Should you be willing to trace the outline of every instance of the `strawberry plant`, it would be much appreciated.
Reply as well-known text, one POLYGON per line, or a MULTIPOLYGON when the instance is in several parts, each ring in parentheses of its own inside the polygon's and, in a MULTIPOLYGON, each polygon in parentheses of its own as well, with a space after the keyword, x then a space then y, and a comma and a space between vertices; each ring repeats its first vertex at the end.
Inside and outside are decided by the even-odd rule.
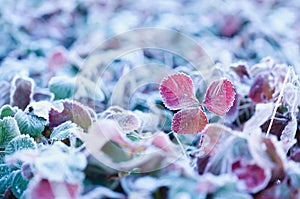
MULTIPOLYGON (((208 122, 208 120, 203 107, 196 98, 194 92, 194 88, 193 83, 191 78, 185 74, 179 73, 170 76, 163 80, 160 87, 160 93, 162 96, 164 103, 166 107, 172 110, 180 110, 174 116, 172 123, 172 130, 176 133, 183 134, 196 133, 202 131, 208 122)), ((228 112, 230 108, 233 104, 235 97, 235 93, 234 88, 231 82, 226 79, 222 79, 211 83, 206 92, 205 99, 203 104, 207 109, 216 114, 220 116, 224 116, 226 112, 228 112)))
POLYGON ((238 1, 216 0, 212 1, 178 0, 128 1, 82 0, 70 1, 18 0, 12 1, 0 0, 0 198, 47 199, 61 198, 68 199, 112 198, 121 199, 200 199, 221 198, 262 199, 275 198, 300 199, 300 90, 299 71, 300 46, 299 34, 300 26, 299 1, 266 0, 238 1))

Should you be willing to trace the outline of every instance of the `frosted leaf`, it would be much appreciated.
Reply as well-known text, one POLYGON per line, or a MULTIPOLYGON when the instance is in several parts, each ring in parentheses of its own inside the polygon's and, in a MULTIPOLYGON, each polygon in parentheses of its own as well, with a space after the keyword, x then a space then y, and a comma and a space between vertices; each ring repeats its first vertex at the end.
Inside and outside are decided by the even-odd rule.
POLYGON ((195 134, 199 132, 204 129, 204 127, 208 124, 208 120, 205 113, 202 108, 203 107, 190 107, 192 108, 187 108, 180 111, 175 114, 172 123, 172 129, 175 133, 182 134, 195 134))
POLYGON ((199 103, 196 98, 193 90, 194 88, 193 83, 190 77, 182 73, 180 73, 169 76, 161 82, 160 91, 160 93, 162 96, 163 101, 166 107, 171 110, 176 110, 180 109, 197 104, 199 103))
POLYGON ((232 84, 229 80, 225 79, 221 79, 223 80, 219 80, 212 82, 206 92, 205 100, 202 105, 205 105, 207 109, 216 114, 222 116, 224 116, 229 110, 232 106, 235 99, 235 93, 234 88, 232 84))

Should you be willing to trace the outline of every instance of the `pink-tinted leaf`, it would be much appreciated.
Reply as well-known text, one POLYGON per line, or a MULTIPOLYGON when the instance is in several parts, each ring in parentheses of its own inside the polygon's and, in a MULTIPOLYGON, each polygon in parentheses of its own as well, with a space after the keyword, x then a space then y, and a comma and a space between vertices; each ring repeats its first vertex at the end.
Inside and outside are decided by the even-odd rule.
POLYGON ((198 102, 196 98, 193 90, 194 88, 192 80, 190 77, 182 73, 180 73, 169 76, 161 82, 160 91, 160 95, 161 93, 163 101, 165 105, 165 106, 171 110, 177 110, 190 106, 197 104, 198 104, 198 102))
POLYGON ((231 107, 232 106, 235 99, 235 92, 234 87, 230 81, 226 79, 222 79, 217 81, 212 82, 208 89, 207 90, 204 103, 203 103, 207 108, 207 109, 216 114, 221 116, 225 115, 226 111, 227 113, 231 107))
POLYGON ((131 113, 126 113, 127 112, 123 113, 116 113, 112 115, 109 119, 111 119, 115 120, 123 132, 127 133, 136 130, 140 127, 141 122, 137 116, 131 113))
POLYGON ((275 90, 271 87, 268 75, 259 75, 255 80, 252 85, 249 92, 248 96, 252 99, 253 102, 258 103, 264 103, 269 102, 272 98, 273 94, 275 90))
POLYGON ((11 105, 14 106, 18 106, 20 109, 25 110, 25 109, 30 102, 32 97, 33 90, 34 84, 33 80, 29 78, 28 78, 17 77, 13 79, 11 91, 11 105))
POLYGON ((219 144, 225 144, 221 141, 225 141, 220 138, 226 136, 227 138, 230 131, 231 130, 220 124, 207 124, 205 128, 202 133, 202 139, 199 144, 199 147, 202 147, 205 154, 205 155, 212 154, 210 153, 214 150, 212 149, 217 149, 223 146, 219 144))
POLYGON ((261 190, 265 188, 268 184, 271 178, 271 171, 267 169, 263 168, 258 165, 254 164, 250 164, 247 162, 243 160, 236 160, 231 166, 232 171, 237 177, 241 183, 240 185, 240 189, 252 193, 256 193, 261 190))
POLYGON ((176 113, 173 118, 172 125, 172 129, 175 133, 182 134, 194 134, 199 132, 204 129, 204 127, 208 124, 208 120, 201 106, 197 106, 199 107, 192 107, 185 109, 182 110, 176 113))
POLYGON ((63 67, 67 62, 65 49, 61 47, 62 48, 58 48, 48 56, 48 68, 51 70, 56 70, 63 67))
POLYGON ((42 179, 38 181, 33 181, 29 184, 28 191, 25 195, 29 198, 38 198, 49 199, 62 198, 66 198, 70 199, 77 198, 80 190, 80 186, 77 184, 72 184, 64 182, 51 182, 46 179, 42 179))
POLYGON ((157 147, 163 150, 163 151, 170 152, 174 151, 174 145, 171 141, 167 135, 162 132, 161 132, 157 134, 153 137, 152 144, 157 147))
POLYGON ((59 102, 63 106, 63 110, 58 110, 52 107, 49 113, 49 124, 50 128, 54 128, 63 123, 70 120, 78 125, 82 128, 87 131, 89 127, 92 123, 91 115, 90 114, 86 107, 77 102, 67 100, 63 100, 59 102))
POLYGON ((237 119, 239 112, 240 99, 239 95, 236 95, 233 104, 229 110, 226 114, 225 118, 226 120, 226 122, 230 122, 231 123, 233 122, 237 119))

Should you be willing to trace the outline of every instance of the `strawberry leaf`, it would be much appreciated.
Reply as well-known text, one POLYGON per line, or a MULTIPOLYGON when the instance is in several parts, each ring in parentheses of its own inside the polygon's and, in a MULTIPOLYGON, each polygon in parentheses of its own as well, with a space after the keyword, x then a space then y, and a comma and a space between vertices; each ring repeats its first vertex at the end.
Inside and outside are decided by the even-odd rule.
POLYGON ((15 77, 12 83, 11 100, 11 105, 14 106, 18 106, 20 109, 25 110, 25 109, 30 102, 32 97, 33 89, 34 85, 34 81, 30 78, 27 78, 15 77))
POLYGON ((275 90, 270 84, 270 83, 268 75, 259 75, 254 81, 251 87, 248 95, 251 100, 256 103, 265 103, 269 102, 272 98, 275 90))
POLYGON ((212 82, 211 84, 207 90, 205 98, 205 101, 203 102, 203 106, 204 104, 208 110, 220 116, 224 116, 229 110, 233 104, 233 103, 235 99, 235 94, 234 87, 230 81, 226 79, 222 79, 212 82))
POLYGON ((68 138, 73 135, 77 135, 78 133, 82 132, 82 129, 78 127, 77 126, 76 124, 71 122, 72 121, 67 121, 56 127, 54 129, 50 136, 50 141, 52 142, 56 141, 60 141, 64 139, 68 138))
POLYGON ((1 178, 0 179, 0 194, 4 194, 6 190, 10 187, 13 179, 15 175, 15 171, 10 173, 9 174, 4 176, 1 178))
POLYGON ((216 151, 223 146, 220 145, 223 144, 224 140, 225 139, 220 139, 225 137, 224 136, 228 137, 230 131, 231 130, 222 125, 218 124, 207 124, 205 128, 202 133, 202 137, 203 135, 201 142, 199 143, 199 147, 202 147, 205 154, 206 155, 210 154, 211 155, 213 151, 216 151), (223 134, 224 134, 226 135, 222 135, 223 134))
POLYGON ((4 120, 0 120, 0 148, 5 148, 8 143, 15 137, 21 134, 18 128, 17 122, 13 118, 9 117, 7 118, 2 119, 4 120))
POLYGON ((175 114, 172 123, 172 129, 175 133, 182 134, 194 134, 204 129, 204 127, 208 124, 208 120, 201 106, 197 106, 199 107, 193 107, 181 110, 175 114))
POLYGON ((76 83, 74 78, 72 78, 64 76, 59 76, 55 77, 52 77, 50 81, 49 82, 49 87, 51 92, 54 93, 56 101, 58 99, 62 99, 69 98, 73 96, 76 90, 76 83))
POLYGON ((14 195, 18 198, 20 198, 25 190, 26 190, 27 186, 29 182, 28 180, 23 177, 21 171, 18 171, 15 175, 12 182, 12 191, 14 195))
POLYGON ((196 98, 193 90, 194 88, 192 80, 190 77, 182 73, 180 73, 169 76, 161 82, 160 91, 163 101, 166 107, 171 110, 177 110, 190 106, 194 105, 199 103, 196 98))
POLYGON ((36 144, 32 138, 31 138, 27 135, 19 135, 10 141, 7 145, 5 149, 5 153, 6 155, 10 155, 16 152, 17 151, 25 149, 36 149, 36 144))
POLYGON ((18 111, 15 116, 15 118, 19 127, 21 133, 24 134, 28 134, 32 136, 40 136, 48 122, 44 119, 31 114, 31 113, 20 111, 18 111))
POLYGON ((5 117, 9 117, 9 116, 13 117, 18 110, 18 108, 16 107, 12 107, 9 105, 5 105, 1 107, 0 112, 0 118, 3 119, 5 117))
POLYGON ((92 122, 91 116, 87 108, 80 104, 80 103, 68 100, 63 100, 65 101, 61 101, 57 102, 59 103, 63 106, 63 110, 58 110, 54 108, 51 108, 49 115, 49 122, 50 128, 52 128, 56 127, 65 122, 70 120, 71 121, 75 123, 82 128, 87 131, 92 122))

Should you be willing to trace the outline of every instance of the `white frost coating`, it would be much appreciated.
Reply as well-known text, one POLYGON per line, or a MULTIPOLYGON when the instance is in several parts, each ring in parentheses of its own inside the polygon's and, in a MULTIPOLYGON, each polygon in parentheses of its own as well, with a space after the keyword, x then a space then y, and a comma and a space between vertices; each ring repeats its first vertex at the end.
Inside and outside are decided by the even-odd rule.
POLYGON ((272 103, 269 103, 265 104, 258 104, 256 105, 256 109, 254 115, 245 123, 243 132, 250 134, 254 132, 261 132, 260 126, 264 124, 271 116, 273 112, 274 104, 272 103))

